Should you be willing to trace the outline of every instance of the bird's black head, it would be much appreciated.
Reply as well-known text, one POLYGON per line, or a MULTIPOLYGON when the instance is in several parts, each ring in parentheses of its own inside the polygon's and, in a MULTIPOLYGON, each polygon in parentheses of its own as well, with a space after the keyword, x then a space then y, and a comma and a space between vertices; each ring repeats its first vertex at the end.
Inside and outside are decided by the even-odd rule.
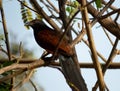
POLYGON ((36 19, 34 20, 33 20, 29 22, 28 22, 24 25, 28 26, 31 26, 34 30, 35 31, 39 31, 45 29, 47 29, 49 27, 47 26, 46 25, 42 20, 36 19), (39 29, 39 30, 38 30, 38 29, 39 29))

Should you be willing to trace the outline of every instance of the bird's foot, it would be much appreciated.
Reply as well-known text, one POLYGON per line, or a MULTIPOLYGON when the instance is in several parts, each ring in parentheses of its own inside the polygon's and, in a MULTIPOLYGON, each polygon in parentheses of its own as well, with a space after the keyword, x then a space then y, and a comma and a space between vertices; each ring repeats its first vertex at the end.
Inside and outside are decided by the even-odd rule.
POLYGON ((40 59, 44 60, 45 64, 45 66, 47 66, 53 62, 58 59, 58 58, 57 54, 56 56, 54 55, 50 55, 50 53, 45 51, 40 58, 40 59))

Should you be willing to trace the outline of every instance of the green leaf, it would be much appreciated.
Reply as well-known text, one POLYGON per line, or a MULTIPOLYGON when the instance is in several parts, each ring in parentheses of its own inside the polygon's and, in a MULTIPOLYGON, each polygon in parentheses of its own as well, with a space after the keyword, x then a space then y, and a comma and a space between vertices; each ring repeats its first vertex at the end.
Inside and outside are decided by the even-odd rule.
POLYGON ((77 2, 79 1, 73 1, 75 8, 79 7, 81 5, 77 2))
POLYGON ((4 40, 4 35, 2 34, 0 34, 0 40, 4 40))
POLYGON ((8 66, 14 63, 13 61, 7 61, 2 64, 4 68, 5 67, 8 66))
POLYGON ((101 0, 95 0, 95 1, 97 8, 101 8, 102 6, 101 0))
MULTIPOLYGON (((33 20, 32 15, 32 14, 31 10, 27 8, 21 3, 21 11, 22 19, 24 23, 24 24, 29 21, 33 20)), ((21 1, 26 5, 28 5, 28 4, 25 0, 21 1)), ((28 29, 29 29, 29 26, 24 26, 28 29)))
POLYGON ((11 85, 3 82, 3 83, 0 84, 0 91, 9 91, 9 89, 11 86, 11 85))
POLYGON ((67 6, 69 7, 66 7, 66 11, 70 13, 71 11, 71 7, 67 6))

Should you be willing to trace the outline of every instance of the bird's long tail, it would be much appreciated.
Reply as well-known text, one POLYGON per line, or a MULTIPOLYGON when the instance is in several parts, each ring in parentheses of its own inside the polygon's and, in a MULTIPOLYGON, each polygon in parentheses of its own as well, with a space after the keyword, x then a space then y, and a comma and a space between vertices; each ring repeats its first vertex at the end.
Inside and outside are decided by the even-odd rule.
POLYGON ((72 91, 88 91, 87 88, 87 87, 83 78, 80 71, 77 67, 72 58, 73 57, 62 56, 64 55, 59 55, 59 59, 61 64, 62 70, 68 84, 72 89, 75 89, 72 91))

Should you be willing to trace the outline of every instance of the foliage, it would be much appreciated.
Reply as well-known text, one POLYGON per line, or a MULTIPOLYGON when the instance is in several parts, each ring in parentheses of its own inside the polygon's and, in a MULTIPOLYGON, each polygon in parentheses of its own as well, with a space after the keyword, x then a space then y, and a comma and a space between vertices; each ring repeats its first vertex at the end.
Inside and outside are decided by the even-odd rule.
MULTIPOLYGON (((26 7, 28 6, 28 2, 27 4, 26 0, 22 0, 21 4, 20 2, 21 8, 21 13, 22 19, 24 23, 25 24, 30 21, 33 20, 32 10, 31 12, 30 8, 26 7)), ((36 12, 34 12, 36 16, 37 19, 42 19, 42 16, 40 15, 36 12)), ((29 26, 24 26, 28 29, 29 29, 29 26)), ((35 6, 32 6, 34 10, 35 10, 34 7, 35 6)), ((32 4, 31 3, 31 5, 32 5, 32 4)))
MULTIPOLYGON (((32 18, 32 14, 30 10, 31 9, 26 8, 25 5, 27 6, 28 5, 26 1, 25 0, 21 1, 24 3, 22 4, 21 5, 21 13, 23 22, 26 23, 29 21, 30 21, 34 18, 32 18), (24 4, 24 5, 23 6, 23 4, 24 4)), ((25 27, 29 29, 29 27, 27 26, 25 27)))
POLYGON ((6 83, 4 83, 4 82, 0 84, 0 91, 9 91, 9 90, 11 86, 10 84, 6 83))
POLYGON ((68 12, 69 18, 73 18, 72 17, 77 11, 80 7, 80 4, 75 0, 76 1, 72 1, 68 3, 67 2, 66 11, 68 12))
MULTIPOLYGON (((17 37, 17 35, 13 33, 9 33, 11 34, 10 38, 12 38, 9 40, 14 40, 14 41, 10 41, 11 49, 10 47, 12 55, 14 55, 14 57, 18 58, 20 55, 20 51, 21 49, 23 56, 22 54, 22 58, 30 58, 34 57, 34 54, 32 50, 31 52, 28 48, 27 49, 25 45, 22 45, 20 48, 20 44, 17 42, 17 38, 16 35, 17 37), (16 40, 13 39, 16 38, 16 39, 16 40)), ((10 80, 6 80, 8 81, 1 82, 0 85, 0 91, 9 91, 10 87, 11 87, 10 80)), ((4 62, 0 64, 0 68, 6 67, 9 66, 15 62, 13 61, 4 61, 4 62)), ((4 73, 0 75, 0 76, 4 77, 10 75, 12 71, 8 71, 4 73)), ((2 42, 2 49, 5 45, 4 37, 3 34, 1 38, 0 45, 2 42)), ((5 56, 3 52, 1 52, 0 56, 0 60, 1 59, 7 58, 6 55, 5 56)), ((23 78, 23 75, 22 76, 23 78)))
POLYGON ((95 0, 95 1, 97 8, 101 8, 102 7, 102 3, 101 0, 95 0))

